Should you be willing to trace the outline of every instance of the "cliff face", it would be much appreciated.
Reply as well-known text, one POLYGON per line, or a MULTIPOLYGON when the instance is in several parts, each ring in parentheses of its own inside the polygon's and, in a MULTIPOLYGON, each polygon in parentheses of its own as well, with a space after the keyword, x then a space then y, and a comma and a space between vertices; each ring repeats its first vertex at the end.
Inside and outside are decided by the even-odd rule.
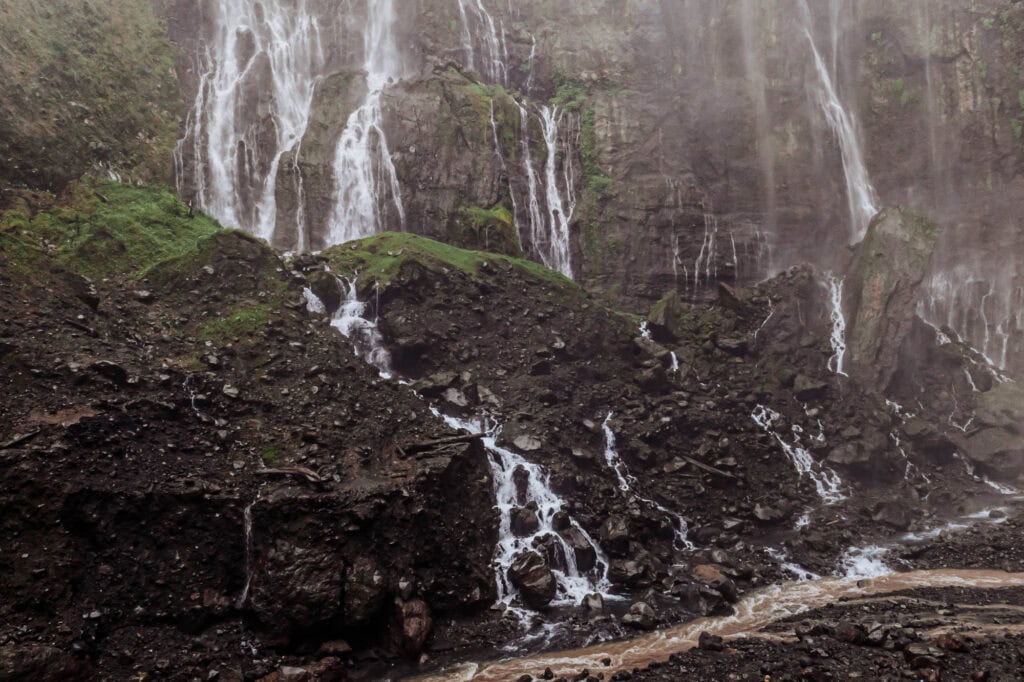
MULTIPOLYGON (((347 237, 401 228, 477 248, 519 252, 570 274, 590 289, 620 295, 627 301, 652 300, 671 288, 690 298, 705 298, 717 280, 747 284, 801 260, 836 269, 867 226, 866 211, 847 200, 861 190, 870 207, 903 204, 935 219, 942 233, 920 310, 931 323, 951 326, 999 364, 1012 364, 1021 347, 1020 229, 1013 210, 1022 197, 1024 86, 1018 66, 1024 45, 1024 7, 1004 0, 914 0, 896 5, 875 0, 683 2, 449 1, 385 2, 304 0, 284 6, 202 0, 160 0, 154 4, 179 50, 178 79, 185 108, 162 106, 182 122, 176 165, 178 190, 227 224, 240 226, 292 249, 318 249, 347 237)), ((20 127, 9 136, 16 157, 42 137, 40 130, 20 127)), ((167 87, 148 77, 124 79, 130 88, 167 87)), ((135 168, 127 151, 109 162, 116 171, 135 168)), ((36 161, 43 175, 65 165, 50 157, 36 161)), ((3 97, 6 110, 20 110, 15 88, 3 97)), ((170 168, 167 143, 155 146, 170 168)), ((21 174, 7 180, 35 182, 38 177, 21 174)))

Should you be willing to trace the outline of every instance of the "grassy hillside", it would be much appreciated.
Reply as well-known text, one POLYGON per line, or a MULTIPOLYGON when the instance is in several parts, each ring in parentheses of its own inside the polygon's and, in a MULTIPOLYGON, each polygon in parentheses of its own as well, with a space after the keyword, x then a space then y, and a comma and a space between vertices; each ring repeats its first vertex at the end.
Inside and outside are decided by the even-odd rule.
POLYGON ((173 173, 172 152, 183 110, 174 68, 175 52, 149 0, 5 0, 0 3, 0 160, 0 186, 23 185, 38 188, 57 188, 102 163, 123 175, 150 183, 169 183, 173 173))

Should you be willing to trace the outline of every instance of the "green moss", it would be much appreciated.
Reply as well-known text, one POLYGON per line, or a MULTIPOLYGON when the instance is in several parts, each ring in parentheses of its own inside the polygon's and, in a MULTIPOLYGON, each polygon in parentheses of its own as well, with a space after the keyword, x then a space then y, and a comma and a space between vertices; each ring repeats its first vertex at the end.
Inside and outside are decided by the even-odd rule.
POLYGON ((882 43, 883 37, 883 33, 880 31, 876 31, 871 34, 871 41, 877 45, 882 43))
POLYGON ((586 102, 589 95, 589 89, 587 85, 580 81, 556 77, 556 93, 549 103, 553 106, 570 111, 579 111, 586 102))
POLYGON ((282 450, 277 444, 272 444, 263 448, 260 454, 262 462, 266 465, 271 466, 279 462, 282 457, 282 450))
POLYGON ((459 206, 454 212, 448 228, 447 242, 466 248, 476 248, 491 252, 495 252, 518 257, 522 256, 522 249, 511 211, 504 205, 498 204, 490 208, 485 208, 474 206, 459 206))
POLYGON ((25 203, 0 213, 0 243, 16 260, 31 259, 28 247, 44 252, 69 270, 94 279, 115 276, 139 279, 158 263, 195 251, 199 242, 221 229, 215 220, 198 213, 189 219, 187 207, 168 191, 99 181, 77 184, 49 208, 33 213, 25 203))
POLYGON ((1020 119, 1015 119, 1011 121, 1011 124, 1015 139, 1019 141, 1024 137, 1024 122, 1020 119))
POLYGON ((269 303, 239 308, 227 316, 211 319, 201 324, 199 328, 199 335, 202 339, 219 345, 223 345, 234 340, 243 340, 258 334, 269 324, 272 307, 269 303))
POLYGON ((996 19, 993 17, 982 17, 981 22, 982 26, 986 29, 992 29, 995 25, 996 19))
POLYGON ((375 282, 386 285, 399 276, 404 265, 413 263, 432 271, 459 270, 475 278, 482 277, 481 268, 484 263, 497 264, 514 269, 534 279, 563 288, 579 289, 572 281, 560 274, 534 262, 497 254, 463 249, 413 234, 386 232, 375 236, 333 247, 324 252, 335 271, 348 276, 358 275, 361 282, 375 282))

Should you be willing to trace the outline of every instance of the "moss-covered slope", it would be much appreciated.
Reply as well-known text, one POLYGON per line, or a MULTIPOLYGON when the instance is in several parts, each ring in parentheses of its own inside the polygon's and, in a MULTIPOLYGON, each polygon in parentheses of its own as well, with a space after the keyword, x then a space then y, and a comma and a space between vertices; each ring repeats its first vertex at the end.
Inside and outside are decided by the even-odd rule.
POLYGON ((183 111, 174 65, 176 53, 149 0, 6 0, 0 4, 0 162, 0 186, 23 185, 38 188, 59 187, 90 169, 109 169, 141 181, 170 183, 173 171, 172 153, 183 111))

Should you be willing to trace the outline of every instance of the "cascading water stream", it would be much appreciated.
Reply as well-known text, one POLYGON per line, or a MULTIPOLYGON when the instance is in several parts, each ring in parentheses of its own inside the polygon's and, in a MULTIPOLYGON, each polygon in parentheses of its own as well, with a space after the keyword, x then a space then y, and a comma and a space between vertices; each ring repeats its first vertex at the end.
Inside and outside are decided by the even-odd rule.
POLYGON ((576 207, 575 194, 575 183, 572 174, 572 160, 568 154, 564 161, 564 178, 566 201, 563 203, 558 175, 559 123, 560 119, 558 107, 542 106, 540 111, 544 129, 544 136, 547 149, 547 160, 545 165, 546 193, 549 219, 548 242, 548 250, 545 264, 571 279, 573 275, 570 246, 570 226, 576 207))
POLYGON ((549 476, 539 466, 528 461, 517 453, 496 445, 502 427, 486 420, 469 421, 441 414, 435 407, 433 412, 455 430, 473 433, 486 433, 483 443, 489 454, 497 507, 500 516, 499 538, 493 558, 500 603, 512 606, 517 592, 508 577, 509 568, 521 553, 531 551, 541 542, 551 537, 559 549, 560 556, 552 568, 557 588, 554 605, 578 605, 587 595, 597 593, 606 598, 615 598, 609 593, 611 586, 607 578, 609 562, 600 547, 574 519, 568 516, 568 527, 559 532, 555 526, 566 503, 551 489, 549 476), (518 537, 512 530, 512 513, 516 508, 534 507, 539 525, 528 537, 518 537), (517 472, 525 472, 525 486, 521 492, 516 480, 517 472))
MULTIPOLYGON (((871 219, 877 212, 877 196, 869 178, 855 121, 852 114, 845 108, 839 96, 832 76, 815 43, 810 10, 805 0, 802 5, 805 24, 805 34, 810 46, 818 78, 817 99, 828 123, 839 143, 845 176, 850 222, 850 243, 856 243, 862 239, 871 219)), ((832 6, 832 45, 834 54, 833 61, 837 62, 838 38, 838 23, 836 6, 832 6)))
POLYGON ((836 472, 825 466, 818 464, 807 450, 801 446, 801 432, 796 425, 792 428, 796 442, 789 444, 775 429, 775 425, 781 418, 781 414, 759 404, 751 416, 754 422, 776 440, 801 477, 808 476, 814 483, 817 493, 825 504, 830 505, 846 499, 847 495, 843 491, 844 486, 842 480, 836 472))
POLYGON ((433 675, 416 678, 423 682, 492 682, 514 680, 550 667, 556 677, 573 678, 581 669, 600 670, 608 676, 665 661, 672 655, 697 647, 701 634, 705 632, 727 638, 754 637, 766 626, 837 602, 926 588, 934 589, 964 587, 979 589, 997 589, 1024 586, 1024 574, 977 570, 937 570, 891 574, 871 579, 831 578, 784 583, 749 594, 735 608, 732 616, 700 618, 682 625, 633 639, 599 644, 585 648, 483 664, 472 663, 433 675))
POLYGON ((405 225, 405 216, 400 187, 383 128, 382 94, 389 84, 402 78, 404 74, 400 51, 394 34, 395 14, 395 0, 368 0, 368 17, 364 33, 365 67, 367 82, 367 94, 363 104, 350 115, 336 149, 333 163, 334 185, 334 207, 328 222, 328 245, 337 244, 372 235, 390 226, 385 223, 387 216, 383 205, 388 194, 397 214, 399 228, 405 225))
POLYGON ((614 415, 610 412, 601 426, 606 440, 604 455, 609 468, 614 472, 619 483, 620 491, 653 508, 668 518, 675 534, 675 544, 678 549, 695 550, 696 546, 690 541, 688 536, 689 526, 687 521, 679 514, 650 499, 637 494, 634 489, 637 482, 636 478, 629 473, 628 468, 621 458, 617 450, 615 435, 609 424, 614 415))
MULTIPOLYGON (((566 503, 551 488, 549 475, 517 453, 496 445, 502 427, 484 419, 470 421, 443 414, 436 408, 431 408, 432 414, 444 420, 451 429, 473 433, 487 432, 482 442, 489 453, 497 507, 500 516, 499 537, 494 556, 496 581, 500 602, 511 608, 518 593, 508 577, 509 568, 520 554, 534 549, 536 542, 551 538, 558 551, 551 568, 557 584, 554 605, 578 605, 586 596, 597 593, 606 599, 615 599, 608 579, 609 561, 597 542, 570 516, 562 514, 566 503), (535 508, 538 522, 538 529, 527 537, 519 537, 512 531, 512 510, 528 506, 535 508), (517 472, 525 472, 524 499, 520 499, 520 491, 517 472)), ((332 318, 331 325, 352 341, 358 356, 378 369, 383 378, 392 378, 390 356, 376 322, 365 318, 366 304, 358 300, 356 278, 349 282, 339 278, 338 284, 343 296, 342 304, 332 318)), ((308 311, 318 315, 327 312, 323 303, 308 287, 304 292, 308 311)), ((529 613, 517 608, 515 612, 524 623, 529 613)))
POLYGON ((828 361, 828 369, 838 375, 848 376, 844 368, 845 355, 847 350, 846 337, 846 320, 843 310, 843 292, 844 280, 828 273, 826 280, 830 295, 830 316, 832 324, 832 329, 830 337, 830 344, 834 353, 828 361))
MULTIPOLYGON (((282 157, 296 148, 307 130, 316 80, 325 60, 319 23, 307 7, 307 0, 284 3, 257 3, 250 0, 225 0, 213 4, 213 36, 198 56, 200 76, 196 97, 186 122, 186 133, 175 149, 176 176, 179 193, 187 196, 186 181, 190 175, 197 206, 227 226, 246 229, 268 240, 274 233, 277 216, 276 195, 278 171, 282 157), (263 115, 255 116, 251 106, 245 106, 255 96, 266 102, 273 128, 273 145, 265 159, 261 147, 267 140, 263 115), (186 151, 191 155, 191 169, 186 168, 186 151), (269 83, 260 79, 266 74, 269 83)), ((302 213, 297 214, 299 240, 305 236, 302 213)))
POLYGON ((483 0, 458 0, 459 12, 462 24, 462 38, 466 61, 465 66, 471 70, 476 70, 476 53, 474 35, 478 33, 482 35, 480 54, 484 71, 481 75, 495 83, 508 83, 508 53, 503 25, 499 31, 493 17, 483 4, 483 0))

